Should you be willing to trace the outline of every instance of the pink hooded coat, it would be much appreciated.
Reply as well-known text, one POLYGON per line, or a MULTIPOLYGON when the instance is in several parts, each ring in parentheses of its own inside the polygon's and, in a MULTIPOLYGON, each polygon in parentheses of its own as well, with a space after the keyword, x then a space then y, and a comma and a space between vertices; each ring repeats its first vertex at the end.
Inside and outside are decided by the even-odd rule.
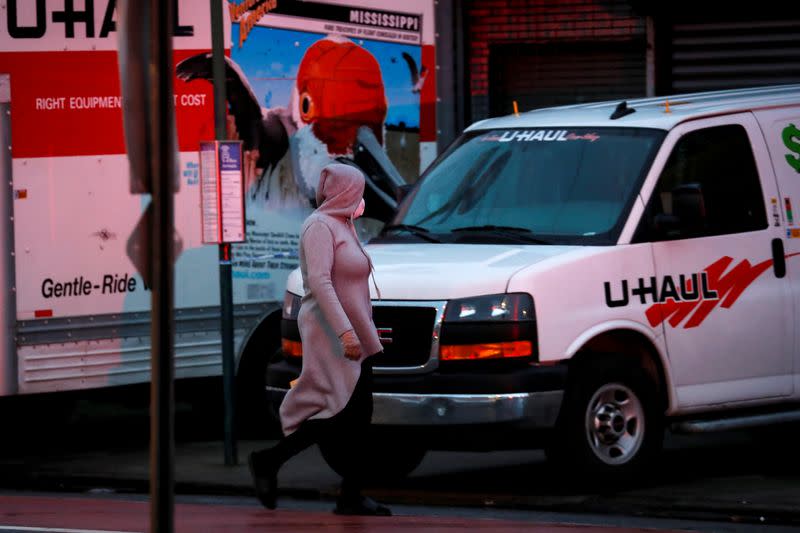
POLYGON ((365 181, 361 171, 345 164, 330 164, 322 170, 317 193, 317 210, 309 216, 303 225, 300 242, 300 264, 305 294, 299 311, 298 322, 303 348, 303 368, 295 386, 288 392, 280 408, 280 415, 284 434, 289 435, 305 420, 331 417, 341 411, 349 401, 360 375, 362 359, 383 350, 373 321, 369 289, 370 261, 357 238, 352 223, 352 216, 363 196, 365 181), (362 357, 357 362, 345 358, 340 336, 352 328, 361 344, 362 357))

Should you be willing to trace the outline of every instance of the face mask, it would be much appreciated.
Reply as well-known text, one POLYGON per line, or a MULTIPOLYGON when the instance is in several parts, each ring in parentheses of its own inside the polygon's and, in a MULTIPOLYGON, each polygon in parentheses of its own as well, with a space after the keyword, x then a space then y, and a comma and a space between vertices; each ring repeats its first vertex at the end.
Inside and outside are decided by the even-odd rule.
POLYGON ((354 212, 353 215, 353 219, 355 219, 363 215, 363 214, 365 210, 365 201, 362 197, 358 206, 354 212))

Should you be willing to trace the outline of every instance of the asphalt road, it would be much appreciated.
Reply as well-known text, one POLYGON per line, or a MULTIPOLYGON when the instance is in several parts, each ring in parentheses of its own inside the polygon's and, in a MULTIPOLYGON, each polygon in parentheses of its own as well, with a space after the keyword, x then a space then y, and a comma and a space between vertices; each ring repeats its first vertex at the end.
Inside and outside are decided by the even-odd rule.
MULTIPOLYGON (((406 479, 374 484, 369 491, 394 504, 454 505, 479 508, 571 510, 617 516, 686 517, 718 521, 800 525, 800 462, 796 457, 796 427, 725 433, 697 437, 667 436, 666 449, 652 475, 633 487, 604 487, 604 480, 596 480, 590 492, 577 482, 579 473, 558 471, 547 464, 541 451, 531 450, 483 453, 431 452, 413 474, 406 479), (704 514, 703 500, 715 496, 726 505, 704 514), (674 504, 681 502, 680 513, 674 504)), ((148 396, 147 387, 135 387, 124 390, 78 393, 68 400, 63 397, 41 398, 34 402, 0 402, 0 411, 5 419, 21 418, 24 422, 6 422, 0 445, 4 458, 75 452, 100 455, 146 449, 149 441, 148 396)), ((199 443, 221 440, 221 415, 209 413, 208 405, 222 395, 213 383, 187 389, 178 388, 176 411, 176 437, 179 443, 199 443)), ((338 480, 314 449, 285 466, 289 488, 302 495, 305 487, 318 488, 323 496, 335 490, 338 480)))
MULTIPOLYGON (((476 509, 409 506, 395 506, 393 517, 355 517, 337 516, 330 513, 329 505, 318 502, 296 501, 279 510, 269 511, 255 505, 251 499, 224 497, 178 497, 174 509, 174 529, 178 532, 254 531, 289 532, 304 532, 316 530, 374 533, 390 533, 410 531, 417 533, 449 531, 556 533, 615 533, 693 531, 744 533, 755 532, 777 533, 790 530, 782 527, 753 526, 700 521, 658 520, 641 518, 476 509)), ((0 533, 46 532, 51 533, 129 533, 149 530, 151 508, 147 500, 131 496, 44 494, 0 492, 0 533)))

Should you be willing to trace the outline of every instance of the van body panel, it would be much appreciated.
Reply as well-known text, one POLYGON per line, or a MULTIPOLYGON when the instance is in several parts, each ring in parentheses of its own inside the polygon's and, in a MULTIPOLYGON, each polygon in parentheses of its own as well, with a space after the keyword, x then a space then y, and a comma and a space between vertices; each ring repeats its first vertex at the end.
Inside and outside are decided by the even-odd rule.
MULTIPOLYGON (((490 356, 493 367, 460 360, 458 370, 471 383, 502 381, 504 394, 530 394, 530 383, 511 379, 513 373, 563 371, 563 381, 548 381, 547 391, 564 389, 559 424, 568 416, 574 430, 583 432, 591 449, 603 409, 616 410, 637 387, 658 432, 662 411, 668 422, 698 416, 705 420, 735 420, 737 411, 746 408, 749 417, 795 408, 800 386, 800 216, 794 210, 800 203, 800 86, 792 85, 631 100, 626 105, 635 112, 611 120, 619 101, 558 107, 481 121, 472 126, 406 197, 390 229, 369 247, 382 300, 380 307, 435 300, 445 307, 442 329, 463 319, 462 330, 474 320, 476 332, 495 332, 506 311, 502 303, 483 311, 481 321, 446 311, 453 300, 472 299, 457 305, 477 314, 480 303, 507 299, 475 298, 502 293, 529 293, 535 321, 534 355, 514 367, 501 350, 490 356), (626 368, 639 359, 593 354, 586 347, 600 336, 622 332, 638 334, 657 357, 667 404, 648 392, 651 368, 626 368), (635 137, 651 139, 647 158, 625 167, 635 153, 635 137), (596 365, 568 364, 577 355, 599 358, 596 365), (614 224, 600 225, 612 203, 614 224), (625 399, 597 396, 606 387, 625 399), (581 140, 567 151, 555 143, 581 140), (610 144, 611 139, 624 139, 631 144, 610 144)), ((381 394, 414 394, 420 404, 441 395, 445 364, 417 376, 392 373, 392 387, 381 394)), ((289 278, 288 291, 302 295, 302 280, 296 271, 289 278)), ((398 419, 377 414, 378 423, 399 424, 398 419)), ((431 361, 442 355, 431 349, 431 361)), ((640 352, 639 341, 629 351, 640 352)))
MULTIPOLYGON (((787 278, 792 290, 792 313, 795 318, 800 312, 800 262, 800 220, 800 216, 795 209, 800 209, 800 153, 800 131, 800 104, 795 106, 756 111, 755 115, 760 125, 770 156, 771 166, 775 174, 780 197, 779 202, 785 225, 785 232, 783 240, 786 256, 787 278)), ((800 398, 800 330, 795 327, 792 345, 792 370, 794 377, 793 398, 800 398)))
MULTIPOLYGON (((656 162, 665 161, 680 140, 692 132, 724 126, 737 126, 743 128, 751 145, 760 182, 767 219, 758 231, 652 242, 657 279, 689 277, 695 273, 708 276, 708 294, 698 295, 703 302, 689 314, 663 306, 664 318, 652 318, 662 320, 679 408, 741 402, 792 395, 791 356, 793 337, 792 305, 788 280, 776 278, 772 269, 771 240, 783 238, 782 222, 775 206, 777 192, 771 168, 756 121, 749 112, 683 123, 672 130, 665 140, 656 162), (732 283, 728 293, 713 280, 718 271, 719 284, 732 283), (730 386, 734 382, 743 386, 730 386)), ((659 168, 654 166, 648 180, 657 180, 659 168)), ((687 300, 678 306, 692 306, 687 300)))
MULTIPOLYGON (((550 261, 566 255, 585 252, 582 247, 515 245, 491 245, 411 243, 407 244, 379 244, 366 246, 374 267, 374 278, 383 299, 398 300, 439 300, 506 292, 509 278, 519 270, 541 262, 550 261)), ((292 276, 286 290, 299 295, 304 295, 301 278, 292 276)), ((375 288, 370 282, 372 299, 378 298, 375 288)))
POLYGON ((662 335, 661 327, 649 327, 644 316, 649 303, 631 293, 637 287, 629 279, 649 279, 655 274, 649 245, 637 245, 606 247, 585 247, 583 253, 575 253, 563 258, 556 263, 533 265, 516 273, 509 282, 508 292, 529 292, 533 296, 536 313, 540 361, 560 360, 575 355, 575 343, 588 331, 616 322, 639 324, 648 338, 655 339, 662 335))

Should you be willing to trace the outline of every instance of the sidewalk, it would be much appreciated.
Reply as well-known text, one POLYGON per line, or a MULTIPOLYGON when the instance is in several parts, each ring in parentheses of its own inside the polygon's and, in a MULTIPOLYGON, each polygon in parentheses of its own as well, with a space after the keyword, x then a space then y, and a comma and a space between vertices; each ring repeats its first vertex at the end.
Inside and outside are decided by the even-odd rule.
MULTIPOLYGON (((511 452, 480 454, 431 452, 409 479, 393 486, 368 490, 370 495, 388 503, 404 504, 536 509, 550 511, 605 513, 660 517, 725 520, 760 523, 800 524, 800 480, 795 469, 787 475, 732 475, 707 476, 702 479, 606 493, 578 494, 568 491, 547 491, 547 475, 529 480, 534 490, 516 491, 502 486, 503 472, 521 468, 543 471, 540 452, 511 452), (461 481, 492 469, 499 470, 498 477, 480 488, 461 481)), ((79 490, 148 492, 149 458, 147 449, 131 451, 68 453, 63 456, 0 458, 1 485, 5 487, 53 490, 79 490)), ((231 467, 224 466, 223 442, 184 442, 176 445, 175 470, 176 493, 252 495, 246 459, 250 451, 271 445, 269 441, 239 441, 238 446, 239 465, 231 467)), ((334 499, 340 478, 327 467, 316 447, 312 447, 291 461, 280 473, 281 496, 310 499, 334 499)))
MULTIPOLYGON (((256 505, 243 505, 231 502, 193 502, 183 499, 174 505, 174 530, 178 533, 267 531, 275 533, 304 532, 320 529, 327 531, 362 533, 439 533, 443 531, 466 531, 480 533, 663 533, 686 531, 698 522, 665 521, 624 517, 598 521, 597 517, 584 522, 574 515, 564 516, 537 516, 518 511, 504 512, 469 510, 464 513, 430 514, 426 508, 400 506, 399 513, 390 517, 337 516, 319 505, 298 509, 266 510, 256 505)), ((0 495, 0 530, 14 533, 45 532, 101 533, 110 529, 120 532, 148 531, 149 506, 147 501, 92 496, 60 495, 0 495)), ((725 531, 753 531, 755 527, 745 526, 725 531)), ((776 533, 787 528, 775 528, 776 533)), ((698 531, 714 530, 703 527, 698 531)))

